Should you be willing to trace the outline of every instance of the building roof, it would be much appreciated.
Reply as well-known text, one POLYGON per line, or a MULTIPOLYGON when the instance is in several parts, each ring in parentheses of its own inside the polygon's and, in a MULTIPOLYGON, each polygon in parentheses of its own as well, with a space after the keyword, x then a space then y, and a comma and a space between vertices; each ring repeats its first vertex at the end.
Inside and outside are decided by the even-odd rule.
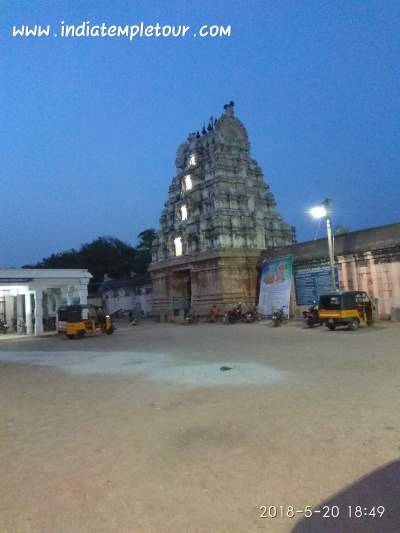
MULTIPOLYGON (((370 251, 385 250, 392 248, 395 249, 400 248, 400 223, 396 223, 387 225, 369 228, 362 230, 336 235, 334 241, 334 248, 335 256, 342 256, 370 251)), ((328 256, 327 238, 308 241, 287 246, 263 251, 261 260, 278 258, 291 255, 296 263, 300 263, 329 257, 328 256)))
POLYGON ((151 285, 151 277, 149 273, 142 274, 137 274, 130 278, 124 279, 107 280, 102 283, 98 289, 98 293, 101 294, 110 290, 117 290, 123 288, 130 288, 141 287, 147 285, 151 285))
POLYGON ((29 278, 36 279, 49 279, 68 278, 75 279, 84 278, 91 279, 93 276, 89 273, 87 269, 44 269, 22 268, 7 268, 3 269, 0 269, 0 278, 13 279, 29 278))

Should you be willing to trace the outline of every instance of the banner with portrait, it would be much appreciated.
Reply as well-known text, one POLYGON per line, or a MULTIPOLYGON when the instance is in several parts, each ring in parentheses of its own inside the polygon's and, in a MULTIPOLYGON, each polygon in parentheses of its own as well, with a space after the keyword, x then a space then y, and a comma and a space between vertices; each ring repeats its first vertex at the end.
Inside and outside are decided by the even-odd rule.
POLYGON ((291 290, 293 261, 291 256, 279 259, 266 261, 262 264, 260 282, 259 305, 259 312, 265 316, 270 317, 274 311, 284 307, 285 312, 289 313, 289 307, 291 290))

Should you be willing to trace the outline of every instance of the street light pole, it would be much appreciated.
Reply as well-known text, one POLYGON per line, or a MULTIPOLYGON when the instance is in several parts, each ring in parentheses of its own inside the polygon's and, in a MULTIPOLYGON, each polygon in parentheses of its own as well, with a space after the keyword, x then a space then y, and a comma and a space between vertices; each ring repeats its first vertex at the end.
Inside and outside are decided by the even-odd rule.
POLYGON ((326 223, 327 234, 328 244, 329 256, 331 276, 331 283, 333 291, 337 291, 336 282, 335 270, 334 259, 334 244, 332 231, 331 214, 331 199, 325 199, 322 203, 326 210, 326 217, 325 215, 326 223))

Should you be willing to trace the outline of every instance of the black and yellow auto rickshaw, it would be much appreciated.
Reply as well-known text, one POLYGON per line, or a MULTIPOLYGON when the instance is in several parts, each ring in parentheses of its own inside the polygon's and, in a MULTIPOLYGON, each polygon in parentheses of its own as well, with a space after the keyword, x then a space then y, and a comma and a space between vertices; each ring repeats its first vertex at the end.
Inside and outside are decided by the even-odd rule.
POLYGON ((77 338, 81 338, 88 334, 102 333, 110 335, 114 332, 115 328, 113 324, 110 316, 105 314, 102 308, 90 305, 84 305, 77 304, 61 306, 58 310, 58 333, 66 335, 69 339, 77 338))
POLYGON ((367 293, 362 291, 350 291, 346 292, 339 292, 321 295, 319 301, 319 317, 330 330, 335 330, 337 326, 346 326, 351 330, 357 330, 361 323, 364 322, 369 326, 373 324, 375 307, 367 293))

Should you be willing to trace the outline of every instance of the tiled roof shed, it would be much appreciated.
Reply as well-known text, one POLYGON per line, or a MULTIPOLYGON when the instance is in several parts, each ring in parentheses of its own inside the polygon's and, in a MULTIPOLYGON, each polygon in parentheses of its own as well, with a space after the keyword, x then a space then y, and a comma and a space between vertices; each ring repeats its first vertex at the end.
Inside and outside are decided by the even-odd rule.
MULTIPOLYGON (((334 243, 335 257, 370 252, 379 257, 380 253, 391 254, 400 262, 400 223, 386 225, 365 229, 335 236, 334 243)), ((292 256, 295 264, 307 263, 324 259, 328 260, 328 251, 327 238, 299 243, 279 248, 271 249, 264 251, 261 256, 260 264, 266 259, 270 260, 280 258, 287 256, 292 256)))
POLYGON ((140 287, 152 284, 151 277, 149 273, 143 274, 137 274, 131 278, 125 279, 107 280, 103 282, 101 286, 99 287, 98 292, 100 295, 110 290, 117 290, 123 288, 131 288, 140 287))

